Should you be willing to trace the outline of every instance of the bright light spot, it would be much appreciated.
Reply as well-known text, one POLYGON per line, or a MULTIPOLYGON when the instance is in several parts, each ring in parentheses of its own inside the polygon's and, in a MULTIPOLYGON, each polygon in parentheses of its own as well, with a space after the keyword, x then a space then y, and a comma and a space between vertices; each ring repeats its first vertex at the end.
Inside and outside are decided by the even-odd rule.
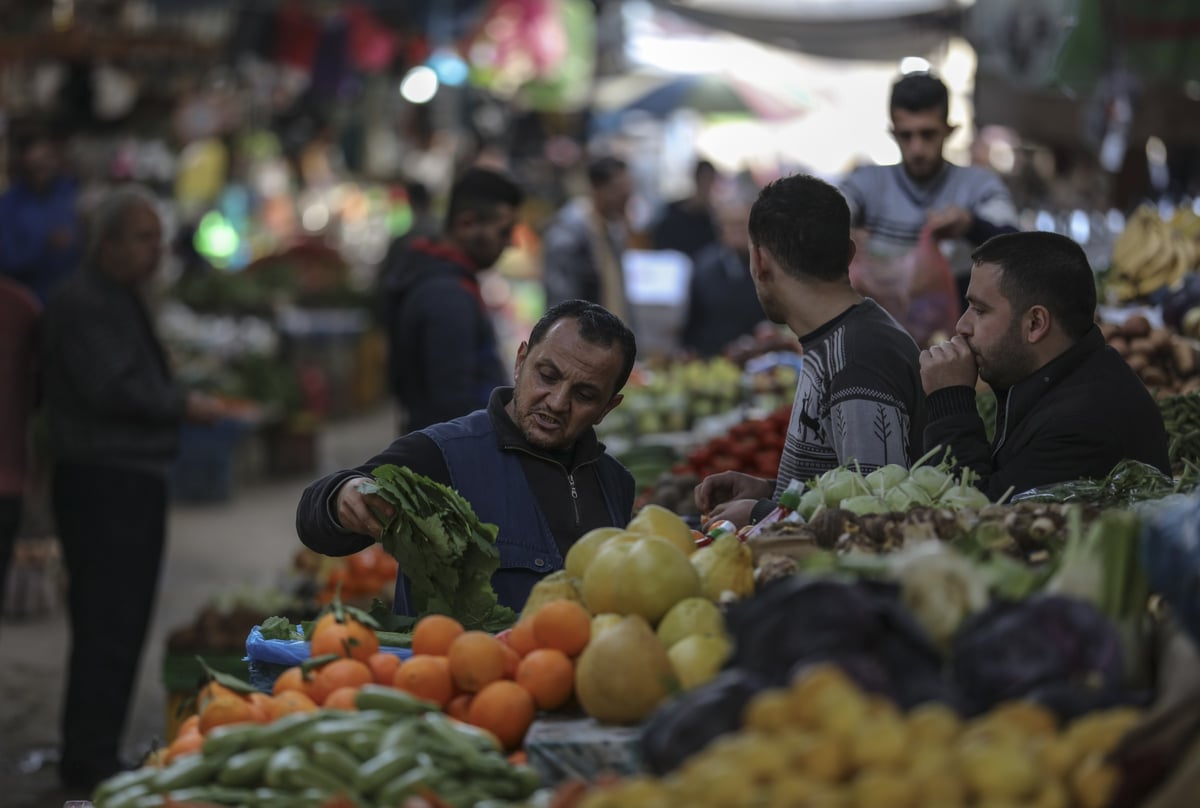
POLYGON ((1069 225, 1071 238, 1082 245, 1090 239, 1090 223, 1088 215, 1085 211, 1076 209, 1072 212, 1069 225))
POLYGON ((237 250, 240 242, 237 232, 219 211, 210 211, 202 217, 198 225, 193 243, 198 252, 205 256, 219 266, 224 266, 237 250))
POLYGON ((1147 139, 1145 148, 1147 160, 1151 165, 1158 166, 1162 166, 1166 164, 1167 158, 1167 150, 1163 141, 1158 136, 1152 136, 1147 139))
POLYGON ((1055 232, 1055 224, 1053 215, 1047 211, 1039 211, 1036 218, 1035 226, 1037 230, 1047 232, 1055 232))
POLYGON ((1123 214, 1120 210, 1114 208, 1109 210, 1106 216, 1106 224, 1109 231, 1114 234, 1119 234, 1124 230, 1125 224, 1125 218, 1123 214))
POLYGON ((429 58, 427 64, 432 68, 441 84, 449 86, 460 86, 467 80, 469 72, 468 65, 458 54, 451 50, 444 48, 439 48, 429 58))
POLYGON ((931 70, 931 63, 923 57, 909 56, 902 59, 900 65, 900 73, 905 74, 928 72, 931 70))
POLYGON ((403 98, 412 104, 424 104, 428 102, 436 95, 439 85, 438 75, 431 67, 421 65, 410 69, 401 82, 400 87, 400 92, 403 98))
POLYGON ((301 216, 301 223, 305 230, 312 232, 318 232, 328 225, 330 218, 330 212, 324 203, 317 202, 305 208, 301 216))

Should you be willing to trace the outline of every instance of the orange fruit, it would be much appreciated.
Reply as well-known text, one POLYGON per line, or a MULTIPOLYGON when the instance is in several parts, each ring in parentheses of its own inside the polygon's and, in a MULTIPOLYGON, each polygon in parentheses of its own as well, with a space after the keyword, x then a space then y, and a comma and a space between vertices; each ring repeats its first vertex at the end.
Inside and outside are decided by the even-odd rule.
POLYGON ((306 694, 295 690, 286 690, 272 697, 268 710, 271 721, 275 720, 285 715, 296 712, 310 712, 318 709, 318 705, 306 694))
POLYGON ((449 664, 445 657, 428 655, 415 655, 400 666, 393 681, 394 686, 417 697, 443 706, 447 705, 455 694, 453 681, 450 673, 449 664))
POLYGON ((167 761, 173 761, 183 756, 201 752, 204 744, 204 737, 197 728, 187 732, 180 732, 167 748, 167 761))
POLYGON ((284 691, 292 690, 307 695, 311 694, 312 684, 311 675, 306 675, 300 666, 294 666, 283 671, 276 679, 273 685, 272 694, 277 696, 284 691))
POLYGON ((320 618, 314 626, 310 640, 310 656, 315 657, 332 654, 364 661, 379 650, 379 640, 373 629, 347 613, 343 614, 343 621, 338 621, 334 612, 329 612, 320 618))
POLYGON ((445 656, 448 652, 450 645, 456 638, 464 633, 464 628, 456 619, 443 615, 434 614, 425 616, 418 621, 413 630, 411 646, 414 655, 426 655, 445 656))
POLYGON ((502 642, 500 643, 505 655, 505 663, 503 677, 509 679, 515 679, 518 666, 523 657, 507 644, 502 642))
POLYGON ((356 686, 343 686, 334 690, 327 695, 322 705, 325 709, 356 710, 356 698, 360 688, 356 686))
POLYGON ((522 657, 537 647, 536 641, 533 635, 533 625, 531 619, 524 619, 515 624, 509 632, 507 644, 522 657))
POLYGON ((447 656, 449 667, 455 686, 466 692, 478 692, 486 685, 499 679, 503 678, 506 664, 505 646, 488 633, 480 631, 469 631, 459 636, 452 642, 447 656))
POLYGON ((377 652, 369 657, 366 661, 367 666, 371 670, 374 682, 378 684, 391 686, 395 678, 395 674, 401 663, 400 658, 394 654, 383 652, 377 652))
POLYGON ((451 699, 445 708, 446 714, 451 717, 460 721, 466 722, 470 705, 473 699, 472 694, 460 694, 451 699))
POLYGON ((177 731, 177 736, 189 732, 194 731, 198 732, 199 719, 199 715, 194 713, 183 720, 177 731))
POLYGON ((252 720, 258 723, 267 723, 271 720, 270 713, 270 709, 271 697, 261 692, 257 692, 247 695, 246 700, 250 704, 252 711, 252 720))
POLYGON ((552 648, 560 651, 572 658, 582 652, 589 642, 591 633, 591 617, 585 608, 573 601, 562 600, 547 602, 531 617, 534 640, 539 648, 552 648))
POLYGON ((357 687, 375 681, 371 670, 366 663, 350 658, 340 658, 323 665, 314 673, 311 696, 316 703, 323 705, 327 697, 334 691, 343 687, 357 687))
POLYGON ((564 705, 571 697, 574 687, 574 665, 567 655, 556 649, 537 649, 522 659, 515 675, 516 682, 530 693, 539 709, 546 710, 553 710, 564 705))
POLYGON ((254 711, 249 702, 233 694, 220 694, 208 701, 200 712, 199 727, 200 734, 206 734, 212 729, 218 726, 253 721, 254 711))
POLYGON ((209 680, 199 691, 197 695, 196 704, 198 712, 202 711, 206 704, 210 701, 219 696, 231 696, 240 697, 240 694, 214 680, 209 680))
POLYGON ((516 683, 504 680, 492 682, 479 691, 472 700, 468 712, 468 722, 494 734, 506 749, 512 749, 519 746, 535 716, 536 708, 533 698, 525 689, 516 683))

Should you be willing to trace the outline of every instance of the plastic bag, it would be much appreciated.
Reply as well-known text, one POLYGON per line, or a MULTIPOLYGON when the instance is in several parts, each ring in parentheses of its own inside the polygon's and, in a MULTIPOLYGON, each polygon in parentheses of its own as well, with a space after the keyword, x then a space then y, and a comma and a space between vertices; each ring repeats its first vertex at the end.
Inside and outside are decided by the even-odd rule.
POLYGON ((1062 503, 1077 502, 1097 505, 1103 508, 1128 508, 1144 502, 1160 500, 1176 492, 1177 486, 1174 480, 1153 466, 1134 460, 1123 460, 1115 466, 1106 478, 1100 480, 1080 479, 1045 485, 1015 494, 1009 500, 1010 504, 1024 501, 1062 503))
POLYGON ((959 294, 949 263, 938 248, 930 230, 926 228, 921 231, 913 250, 902 256, 889 258, 868 254, 865 250, 857 252, 850 266, 850 281, 857 292, 873 299, 893 316, 910 334, 920 346, 926 346, 936 333, 952 334, 961 313, 959 294))

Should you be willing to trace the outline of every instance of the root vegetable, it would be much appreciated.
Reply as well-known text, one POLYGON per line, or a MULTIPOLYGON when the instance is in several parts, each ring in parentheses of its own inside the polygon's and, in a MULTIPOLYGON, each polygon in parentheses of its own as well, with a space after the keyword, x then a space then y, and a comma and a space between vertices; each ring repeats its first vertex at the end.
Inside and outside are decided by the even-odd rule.
POLYGON ((1133 338, 1138 338, 1145 337, 1150 334, 1151 329, 1151 325, 1148 319, 1141 315, 1136 314, 1128 317, 1122 326, 1121 331, 1126 337, 1133 338))

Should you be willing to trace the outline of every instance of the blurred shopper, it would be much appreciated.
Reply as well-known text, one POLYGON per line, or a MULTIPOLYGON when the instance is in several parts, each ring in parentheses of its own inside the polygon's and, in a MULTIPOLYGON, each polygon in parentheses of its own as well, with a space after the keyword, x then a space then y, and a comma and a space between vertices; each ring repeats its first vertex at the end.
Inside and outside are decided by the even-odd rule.
POLYGON ((548 307, 568 299, 582 299, 598 303, 624 321, 630 323, 631 311, 627 296, 622 262, 628 236, 626 209, 632 193, 632 180, 626 163, 618 158, 606 156, 593 160, 588 167, 589 195, 572 201, 562 208, 548 226, 543 237, 543 276, 548 307))
POLYGON ((43 305, 56 286, 77 268, 81 259, 82 231, 78 210, 78 186, 74 179, 64 175, 60 142, 47 129, 32 128, 16 131, 13 138, 15 161, 12 186, 0 197, 0 273, 26 285, 43 305))
POLYGON ((494 265, 510 242, 524 193, 507 175, 489 169, 471 168, 461 175, 452 186, 441 238, 418 237, 389 265, 385 291, 388 297, 388 369, 390 385, 401 408, 401 432, 420 429, 467 414, 486 405, 493 389, 509 381, 500 356, 496 331, 481 293, 478 274, 494 265))
MULTIPOLYGON (((565 555, 576 540, 593 528, 626 525, 631 517, 635 491, 633 477, 599 443, 593 429, 622 399, 621 392, 636 359, 635 335, 617 318, 596 304, 574 299, 553 307, 534 325, 528 340, 519 346, 512 386, 496 389, 486 407, 456 420, 405 435, 360 467, 336 472, 309 485, 297 508, 297 533, 306 546, 324 555, 345 556, 361 550, 379 539, 380 519, 392 516, 393 507, 374 495, 364 496, 356 486, 382 464, 399 464, 455 489, 470 503, 481 520, 499 525, 500 568, 491 579, 500 603, 520 611, 535 583, 548 573, 563 568, 565 555)), ((397 613, 414 614, 403 576, 397 580, 394 608, 397 613)))
MULTIPOLYGON (((1009 191, 1001 179, 989 169, 954 165, 943 158, 943 146, 955 127, 948 123, 948 93, 943 81, 926 72, 905 75, 892 86, 890 105, 892 133, 900 149, 902 161, 899 165, 858 167, 844 181, 841 188, 851 209, 852 226, 867 230, 866 250, 873 255, 899 256, 913 249, 923 228, 929 227, 934 238, 978 245, 997 234, 1016 231, 1017 216, 1009 191)), ((961 296, 965 296, 971 268, 964 243, 949 256, 961 296)))
POLYGON ((1140 379, 1115 350, 1107 345, 1095 322, 1096 292, 1093 272, 1081 247, 1065 236, 1041 231, 997 236, 976 249, 968 294, 969 307, 957 325, 957 336, 921 353, 921 376, 928 398, 929 422, 924 434, 926 447, 947 446, 961 467, 969 467, 977 474, 979 487, 994 500, 1011 487, 1018 493, 1042 485, 1084 478, 1103 478, 1123 459, 1139 460, 1169 473, 1168 440, 1160 410, 1140 379), (977 380, 988 382, 997 394, 995 437, 990 444, 974 402, 977 380))
POLYGON ((88 789, 120 769, 119 748, 143 645, 153 608, 165 540, 168 469, 177 452, 181 424, 185 418, 207 422, 221 415, 221 406, 208 396, 184 391, 173 380, 143 297, 144 287, 157 270, 163 251, 163 231, 152 195, 130 185, 103 198, 95 213, 84 267, 64 282, 46 308, 41 349, 45 381, 44 400, 53 462, 52 503, 69 579, 68 604, 72 638, 62 727, 63 743, 59 774, 66 787, 88 789))
POLYGON ((29 426, 35 399, 35 335, 40 306, 29 290, 11 279, 0 276, 0 609, 4 603, 8 569, 20 523, 29 465, 29 426))
POLYGON ((713 193, 717 179, 717 173, 713 164, 705 159, 696 163, 693 174, 694 190, 690 196, 668 203, 652 230, 652 241, 654 249, 665 250, 676 250, 684 253, 695 260, 703 249, 718 242, 719 234, 714 214, 713 193))
POLYGON ((739 199, 720 205, 718 212, 721 240, 699 252, 695 259, 690 285, 688 308, 682 336, 683 347, 705 357, 716 356, 738 338, 752 333, 756 325, 766 320, 750 271, 750 244, 747 228, 749 205, 739 199))
POLYGON ((918 365, 919 350, 909 335, 873 301, 858 294, 850 285, 848 271, 856 246, 850 238, 849 209, 837 189, 811 176, 795 175, 771 183, 762 190, 749 215, 750 269, 764 312, 772 322, 786 325, 799 337, 804 357, 777 480, 764 480, 739 472, 723 472, 704 479, 695 492, 697 507, 712 520, 728 519, 740 527, 766 516, 792 479, 806 481, 836 467, 856 461, 865 472, 893 462, 907 466, 920 451, 925 411, 918 365))

